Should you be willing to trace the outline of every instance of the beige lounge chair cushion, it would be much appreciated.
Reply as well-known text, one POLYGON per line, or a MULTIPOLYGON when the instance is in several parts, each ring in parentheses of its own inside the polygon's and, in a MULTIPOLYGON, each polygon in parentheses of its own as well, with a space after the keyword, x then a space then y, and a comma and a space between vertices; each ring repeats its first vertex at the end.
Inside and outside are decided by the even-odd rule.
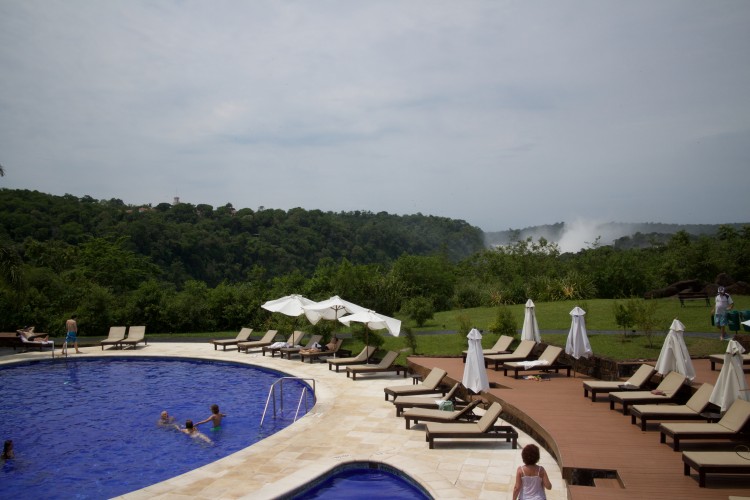
MULTIPOLYGON (((513 336, 501 335, 494 345, 489 349, 483 349, 483 355, 497 354, 508 350, 513 341, 513 336)), ((462 354, 468 354, 469 350, 465 350, 462 354)))
POLYGON ((460 433, 469 437, 472 435, 480 435, 486 433, 492 428, 502 412, 502 407, 499 403, 494 402, 478 422, 464 422, 442 423, 430 423, 426 424, 429 434, 435 436, 442 434, 453 434, 460 433))
POLYGON ((375 365, 368 365, 364 366, 360 365, 349 367, 347 370, 351 372, 353 371, 357 372, 376 371, 390 368, 395 362, 398 356, 398 352, 392 351, 388 351, 381 361, 375 365))
POLYGON ((664 399, 665 401, 671 399, 680 388, 686 379, 685 375, 673 371, 668 374, 657 387, 656 390, 662 391, 665 395, 660 395, 654 394, 650 391, 635 391, 611 392, 609 397, 614 397, 625 402, 633 400, 640 400, 648 398, 652 398, 656 400, 664 399))
POLYGON ((504 367, 513 368, 518 367, 526 369, 530 368, 541 369, 545 367, 554 365, 562 352, 562 347, 549 345, 535 363, 533 367, 527 367, 526 361, 510 362, 504 363, 504 367))
POLYGON ((243 342, 239 344, 242 348, 249 347, 261 347, 266 345, 270 345, 273 341, 275 337, 278 332, 277 330, 268 330, 264 336, 258 341, 253 341, 243 342))
POLYGON ((440 368, 433 368, 428 375, 420 385, 407 385, 386 387, 385 391, 398 397, 399 394, 406 394, 418 392, 423 394, 425 390, 433 390, 434 392, 438 392, 438 387, 447 373, 446 371, 440 368))
POLYGON ((529 340, 523 340, 512 353, 506 354, 499 354, 486 356, 486 358, 495 361, 513 361, 526 358, 531 355, 532 350, 536 344, 536 342, 529 340))
POLYGON ((339 364, 346 364, 356 362, 363 362, 367 360, 375 351, 377 347, 371 346, 367 346, 356 356, 352 357, 340 358, 336 358, 328 359, 328 363, 336 365, 339 364))
POLYGON ((614 390, 618 389, 622 385, 627 385, 637 387, 642 387, 645 383, 649 381, 655 371, 654 367, 643 363, 634 374, 625 382, 617 381, 598 381, 594 380, 590 381, 586 381, 583 383, 584 387, 591 389, 605 389, 610 388, 614 390))
POLYGON ((650 404, 634 405, 631 412, 647 417, 654 414, 668 418, 668 415, 682 416, 689 415, 695 415, 703 412, 708 405, 710 395, 713 390, 713 384, 702 384, 685 405, 668 405, 650 404))
MULTIPOLYGON (((434 396, 424 397, 426 396, 416 396, 402 395, 397 397, 392 401, 396 405, 415 405, 426 406, 433 405, 437 406, 436 400, 434 396)), ((450 389, 451 390, 439 399, 444 400, 452 400, 455 396, 457 391, 461 383, 457 383, 450 389)))

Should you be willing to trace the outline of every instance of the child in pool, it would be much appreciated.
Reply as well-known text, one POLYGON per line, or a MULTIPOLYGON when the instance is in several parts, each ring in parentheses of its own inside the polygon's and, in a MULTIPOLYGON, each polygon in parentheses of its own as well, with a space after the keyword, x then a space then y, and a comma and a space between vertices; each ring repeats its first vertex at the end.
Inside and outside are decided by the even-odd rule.
POLYGON ((211 405, 211 410, 212 414, 207 418, 195 424, 196 426, 208 422, 212 422, 212 429, 218 429, 221 424, 222 418, 227 415, 220 413, 219 408, 220 407, 216 404, 211 405))
POLYGON ((177 429, 193 438, 202 440, 212 445, 212 440, 200 432, 193 424, 192 420, 188 419, 185 424, 185 428, 181 428, 175 424, 175 426, 177 429))

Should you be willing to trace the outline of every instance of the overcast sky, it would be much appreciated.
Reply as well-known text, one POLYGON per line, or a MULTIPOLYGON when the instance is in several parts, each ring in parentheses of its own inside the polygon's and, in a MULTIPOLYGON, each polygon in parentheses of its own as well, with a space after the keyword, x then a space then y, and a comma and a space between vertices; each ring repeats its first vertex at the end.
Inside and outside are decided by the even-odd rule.
POLYGON ((0 186, 155 205, 179 196, 182 202, 234 207, 418 213, 462 219, 487 231, 572 221, 702 223, 747 222, 750 216, 750 0, 508 1, 368 0, 315 1, 0 0, 0 162, 6 170, 0 186))

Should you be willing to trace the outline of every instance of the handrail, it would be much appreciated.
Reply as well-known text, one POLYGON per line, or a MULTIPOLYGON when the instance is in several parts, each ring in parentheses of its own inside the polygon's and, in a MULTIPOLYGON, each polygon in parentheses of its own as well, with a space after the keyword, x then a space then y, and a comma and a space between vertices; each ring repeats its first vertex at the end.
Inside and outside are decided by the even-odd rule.
MULTIPOLYGON (((262 427, 271 399, 276 393, 276 387, 279 386, 280 398, 280 409, 283 414, 283 384, 285 380, 289 380, 312 381, 312 392, 314 397, 315 391, 315 379, 311 378, 293 377, 281 377, 274 382, 269 389, 269 391, 260 424, 261 428, 262 427)), ((297 406, 294 421, 296 422, 303 399, 304 398, 306 411, 308 409, 307 402, 307 387, 303 387, 297 406)), ((275 418, 276 416, 276 399, 274 396, 273 403, 273 412, 275 418)))

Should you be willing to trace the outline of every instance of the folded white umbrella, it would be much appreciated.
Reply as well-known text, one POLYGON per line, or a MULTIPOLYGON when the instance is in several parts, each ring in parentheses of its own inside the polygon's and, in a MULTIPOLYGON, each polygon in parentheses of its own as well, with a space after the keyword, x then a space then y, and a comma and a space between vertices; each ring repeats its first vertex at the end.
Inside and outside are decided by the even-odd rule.
POLYGON ((666 336, 664 343, 656 364, 656 369, 659 374, 666 375, 671 371, 675 371, 684 375, 691 381, 694 379, 696 374, 686 345, 683 337, 683 333, 685 329, 684 325, 679 320, 675 319, 672 323, 669 331, 666 336))
POLYGON ((750 397, 744 372, 742 354, 746 351, 736 340, 730 340, 725 353, 723 365, 709 399, 710 402, 720 407, 722 412, 726 411, 736 399, 743 399, 750 402, 750 397))
POLYGON ((521 333, 521 340, 530 340, 538 343, 541 342, 540 332, 535 313, 535 306, 532 300, 528 299, 525 305, 525 311, 524 320, 521 333))
POLYGON ((565 352, 576 360, 582 357, 587 358, 593 355, 593 353, 587 335, 584 315, 587 313, 577 305, 570 313, 572 320, 571 327, 567 338, 565 352))
POLYGON ((468 349, 462 382, 463 385, 477 394, 484 390, 488 390, 490 387, 484 363, 484 356, 481 342, 482 336, 480 332, 474 328, 467 334, 468 342, 468 349))

